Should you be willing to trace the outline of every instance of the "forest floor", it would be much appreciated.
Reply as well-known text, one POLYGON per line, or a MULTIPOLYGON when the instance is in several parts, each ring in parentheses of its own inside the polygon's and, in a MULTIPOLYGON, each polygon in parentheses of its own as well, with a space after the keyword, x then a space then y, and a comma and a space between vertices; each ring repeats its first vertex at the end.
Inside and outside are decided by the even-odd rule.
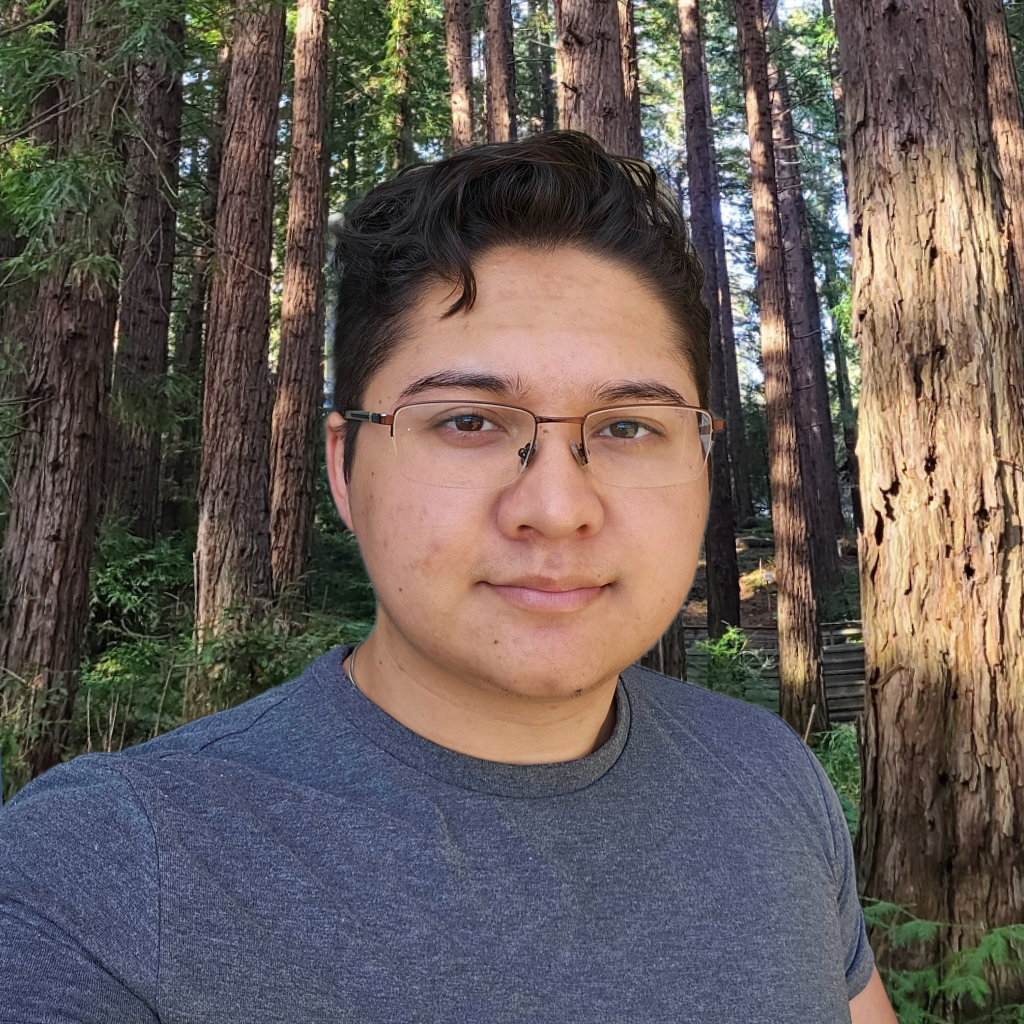
MULTIPOLYGON (((774 578, 774 543, 770 536, 753 533, 737 536, 737 557, 740 575, 741 628, 772 628, 776 626, 777 588, 774 578)), ((840 560, 844 579, 843 588, 824 602, 819 615, 821 621, 836 621, 860 618, 858 560, 855 545, 844 541, 840 560)), ((688 599, 683 608, 685 626, 704 629, 707 623, 706 561, 701 556, 688 599)))

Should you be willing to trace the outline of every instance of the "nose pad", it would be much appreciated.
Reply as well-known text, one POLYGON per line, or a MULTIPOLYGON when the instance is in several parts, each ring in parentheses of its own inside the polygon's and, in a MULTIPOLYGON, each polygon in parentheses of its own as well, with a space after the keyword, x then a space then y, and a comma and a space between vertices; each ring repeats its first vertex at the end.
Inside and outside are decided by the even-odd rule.
POLYGON ((537 450, 537 445, 531 442, 526 445, 517 452, 520 459, 520 472, 525 471, 537 450))
POLYGON ((580 466, 585 468, 587 466, 588 462, 587 454, 581 445, 571 441, 570 447, 580 466))

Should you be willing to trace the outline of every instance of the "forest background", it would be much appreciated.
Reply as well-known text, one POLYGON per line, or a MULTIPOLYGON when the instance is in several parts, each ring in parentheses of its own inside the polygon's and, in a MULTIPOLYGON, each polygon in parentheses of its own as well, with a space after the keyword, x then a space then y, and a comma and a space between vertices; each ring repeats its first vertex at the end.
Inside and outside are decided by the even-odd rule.
POLYGON ((765 694, 822 759, 848 811, 873 947, 901 1021, 1024 1020, 1021 952, 1024 947, 1024 348, 1018 256, 1024 236, 1024 138, 1020 101, 1024 7, 999 0, 818 0, 364 0, 1 0, 0 19, 0 748, 5 801, 35 776, 82 752, 120 750, 293 678, 319 653, 369 632, 375 604, 355 543, 336 518, 322 467, 323 418, 332 398, 330 224, 380 179, 465 146, 567 127, 592 133, 614 152, 650 161, 686 207, 712 313, 712 410, 727 421, 712 458, 712 509, 701 567, 687 606, 644 663, 753 700, 765 694), (854 725, 831 722, 822 626, 840 623, 864 643, 854 725), (746 645, 753 629, 774 637, 771 659, 746 645))

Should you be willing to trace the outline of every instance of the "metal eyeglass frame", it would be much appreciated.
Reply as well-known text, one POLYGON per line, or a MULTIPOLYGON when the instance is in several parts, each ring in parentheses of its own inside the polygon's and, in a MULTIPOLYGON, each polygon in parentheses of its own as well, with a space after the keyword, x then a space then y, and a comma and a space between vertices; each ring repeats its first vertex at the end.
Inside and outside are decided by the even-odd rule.
MULTIPOLYGON (((725 429, 725 421, 714 417, 710 411, 701 407, 668 403, 640 403, 629 406, 602 407, 591 410, 582 417, 542 417, 525 408, 498 403, 449 400, 436 400, 424 402, 411 402, 398 406, 389 414, 364 410, 347 410, 341 414, 345 421, 364 422, 390 426, 390 436, 394 439, 394 424, 396 416, 403 408, 426 405, 481 405, 521 412, 531 416, 534 421, 534 427, 532 439, 518 451, 521 472, 527 468, 537 450, 537 434, 539 423, 577 423, 581 426, 580 443, 570 442, 570 448, 581 468, 588 468, 589 462, 583 426, 587 419, 594 414, 632 408, 679 408, 705 413, 712 422, 712 444, 715 434, 725 429)), ((705 465, 711 450, 710 444, 703 460, 705 465)))

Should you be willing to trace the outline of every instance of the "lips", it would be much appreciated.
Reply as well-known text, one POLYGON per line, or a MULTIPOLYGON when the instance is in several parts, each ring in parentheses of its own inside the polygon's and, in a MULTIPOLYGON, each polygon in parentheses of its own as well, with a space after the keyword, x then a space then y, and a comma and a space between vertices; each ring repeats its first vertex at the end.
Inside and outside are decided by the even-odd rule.
POLYGON ((527 576, 502 584, 484 583, 484 585, 502 599, 513 605, 528 611, 549 612, 571 612, 583 609, 601 597, 610 585, 596 585, 589 581, 571 578, 559 580, 537 576, 527 576))

